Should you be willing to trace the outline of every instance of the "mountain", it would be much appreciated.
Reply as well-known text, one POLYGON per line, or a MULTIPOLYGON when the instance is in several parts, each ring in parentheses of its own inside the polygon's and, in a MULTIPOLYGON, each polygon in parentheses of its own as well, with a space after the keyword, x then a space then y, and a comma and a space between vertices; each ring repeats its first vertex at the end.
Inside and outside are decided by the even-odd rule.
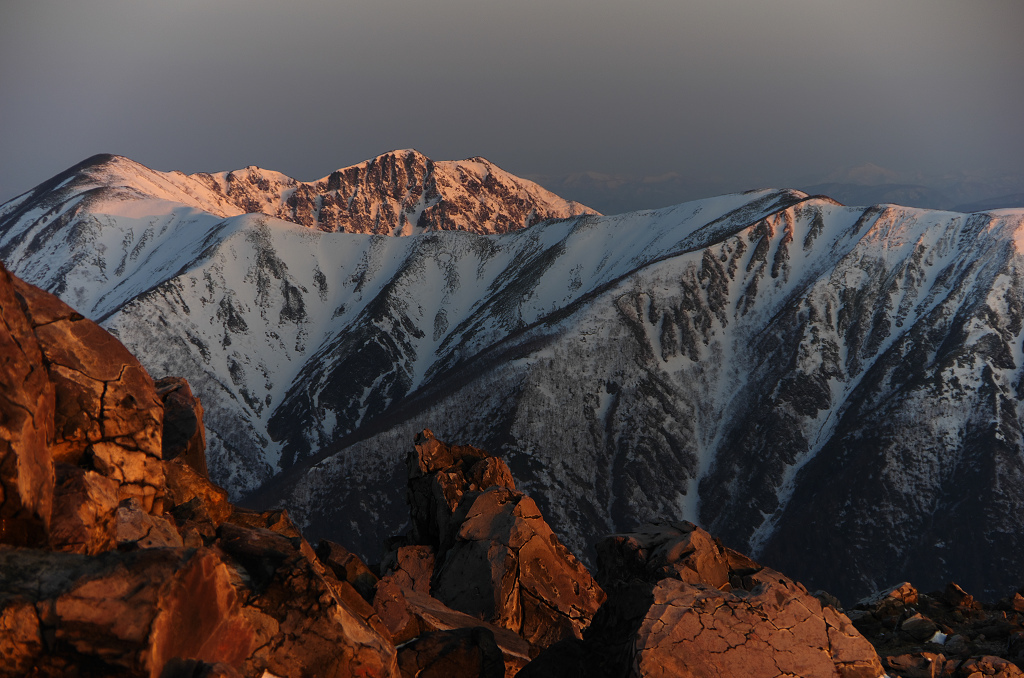
MULTIPOLYGON (((260 189, 268 213, 288 203, 286 179, 251 180, 243 192, 212 176, 152 173, 124 158, 87 161, 0 208, 0 257, 15 273, 71 302, 117 336, 154 375, 184 375, 205 403, 211 476, 253 505, 285 505, 310 535, 333 537, 369 555, 408 518, 400 481, 406 443, 422 427, 501 454, 567 545, 579 554, 604 533, 627 530, 651 519, 691 519, 770 565, 847 598, 875 590, 898 576, 935 589, 950 579, 991 598, 1018 584, 1016 568, 1024 552, 1024 439, 1021 428, 1022 351, 1024 210, 965 214, 893 206, 851 207, 793 190, 754 191, 617 216, 569 215, 494 235, 440 229, 397 239, 391 226, 369 233, 328 232, 259 213, 229 215, 239 197, 260 189), (102 177, 127 174, 128 166, 142 179, 103 184, 102 177)), ((453 213, 441 199, 436 213, 453 213)))

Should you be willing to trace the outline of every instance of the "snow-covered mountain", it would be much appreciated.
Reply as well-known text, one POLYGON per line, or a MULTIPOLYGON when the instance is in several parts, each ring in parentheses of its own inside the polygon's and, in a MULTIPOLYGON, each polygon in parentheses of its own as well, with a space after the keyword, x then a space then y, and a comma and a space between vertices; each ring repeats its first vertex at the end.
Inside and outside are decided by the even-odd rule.
MULTIPOLYGON (((206 406, 211 470, 236 495, 259 488, 249 501, 283 503, 312 532, 366 549, 399 530, 405 515, 402 462, 414 432, 428 426, 442 437, 500 452, 568 544, 580 553, 599 536, 654 518, 689 518, 802 580, 850 597, 899 576, 938 587, 950 578, 990 596, 1016 584, 1024 545, 1024 440, 1022 433, 1024 290, 1024 210, 966 214, 884 206, 857 209, 795 191, 755 191, 618 216, 570 215, 584 210, 524 182, 508 210, 498 192, 475 188, 425 199, 385 189, 370 233, 338 233, 315 198, 303 203, 308 226, 282 221, 299 186, 323 185, 330 195, 365 195, 369 186, 409 187, 410 179, 374 180, 347 194, 330 179, 305 185, 265 171, 189 176, 153 172, 121 157, 87 161, 0 208, 0 259, 24 279, 55 292, 116 334, 155 375, 185 375, 206 406), (524 226, 561 208, 563 217, 493 235, 445 229, 422 214, 455 215, 444 195, 456 195, 460 215, 515 214, 506 223, 524 226), (404 222, 378 218, 394 211, 392 198, 428 232, 395 239, 404 222), (237 214, 259 205, 264 214, 237 214)), ((485 160, 462 161, 463 174, 409 152, 371 161, 352 174, 397 177, 409 166, 433 168, 434 177, 472 177, 485 160)), ((484 216, 463 228, 483 232, 491 222, 484 216)), ((501 186, 520 185, 490 168, 501 186)))

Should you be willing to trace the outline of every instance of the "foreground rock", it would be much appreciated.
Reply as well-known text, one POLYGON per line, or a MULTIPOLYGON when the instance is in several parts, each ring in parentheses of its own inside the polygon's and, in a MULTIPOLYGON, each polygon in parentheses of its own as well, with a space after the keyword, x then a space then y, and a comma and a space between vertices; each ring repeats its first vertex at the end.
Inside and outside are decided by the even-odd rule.
POLYGON ((0 676, 240 676, 398 676, 397 654, 391 638, 368 604, 324 567, 283 511, 247 512, 231 506, 224 491, 206 480, 202 408, 183 380, 164 380, 159 391, 150 376, 116 339, 51 296, 12 277, 0 266, 0 555, 0 676))
POLYGON ((520 676, 568 675, 621 677, 630 676, 741 676, 774 678, 778 676, 877 678, 885 673, 873 648, 841 613, 829 606, 824 607, 799 584, 723 546, 704 531, 688 523, 651 526, 640 532, 609 537, 598 544, 598 578, 609 597, 580 641, 552 647, 524 669, 520 676))

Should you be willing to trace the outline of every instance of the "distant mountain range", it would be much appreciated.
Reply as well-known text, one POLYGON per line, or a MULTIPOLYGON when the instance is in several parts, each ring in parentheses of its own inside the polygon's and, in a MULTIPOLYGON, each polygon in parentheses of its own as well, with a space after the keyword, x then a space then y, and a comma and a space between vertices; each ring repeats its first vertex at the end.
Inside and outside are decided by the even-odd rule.
MULTIPOLYGON (((897 204, 903 206, 969 212, 1024 207, 1024 176, 1017 175, 938 177, 906 176, 872 164, 836 172, 824 179, 797 184, 798 188, 811 195, 822 194, 849 205, 897 204)), ((648 176, 594 172, 578 172, 566 175, 530 177, 562 195, 568 196, 594 207, 607 214, 669 206, 684 201, 734 190, 735 184, 718 177, 687 175, 672 172, 648 176)))
POLYGON ((62 297, 115 334, 154 375, 185 376, 207 407, 210 467, 215 479, 252 504, 284 504, 312 536, 330 536, 365 551, 399 530, 408 513, 401 493, 404 455, 413 434, 423 428, 500 453, 567 544, 580 553, 598 537, 655 518, 695 519, 734 546, 806 582, 849 598, 908 575, 927 588, 954 579, 969 589, 1000 596, 1017 583, 1024 546, 1024 350, 1024 209, 965 214, 886 206, 851 207, 795 190, 765 190, 695 201, 663 209, 604 217, 478 159, 445 163, 403 150, 306 184, 256 167, 217 175, 161 173, 116 156, 94 157, 0 207, 0 258, 15 274, 62 297))

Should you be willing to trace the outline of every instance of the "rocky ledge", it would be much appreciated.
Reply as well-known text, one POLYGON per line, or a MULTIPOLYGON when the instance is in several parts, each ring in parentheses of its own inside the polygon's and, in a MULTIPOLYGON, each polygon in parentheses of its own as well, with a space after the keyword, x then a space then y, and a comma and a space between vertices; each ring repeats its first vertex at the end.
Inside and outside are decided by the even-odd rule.
POLYGON ((1024 598, 1019 593, 995 606, 982 605, 952 583, 945 592, 924 596, 907 584, 882 591, 844 615, 838 601, 758 564, 689 523, 654 525, 599 541, 595 576, 564 547, 530 498, 518 490, 505 462, 479 449, 443 443, 427 429, 417 435, 407 460, 410 531, 389 541, 380 564, 368 565, 339 544, 323 541, 314 550, 283 511, 252 512, 232 505, 206 474, 202 405, 181 378, 155 381, 114 338, 53 297, 18 280, 0 269, 0 676, 146 676, 150 678, 357 676, 611 676, 840 676, 1018 676, 1024 648, 1024 598))

